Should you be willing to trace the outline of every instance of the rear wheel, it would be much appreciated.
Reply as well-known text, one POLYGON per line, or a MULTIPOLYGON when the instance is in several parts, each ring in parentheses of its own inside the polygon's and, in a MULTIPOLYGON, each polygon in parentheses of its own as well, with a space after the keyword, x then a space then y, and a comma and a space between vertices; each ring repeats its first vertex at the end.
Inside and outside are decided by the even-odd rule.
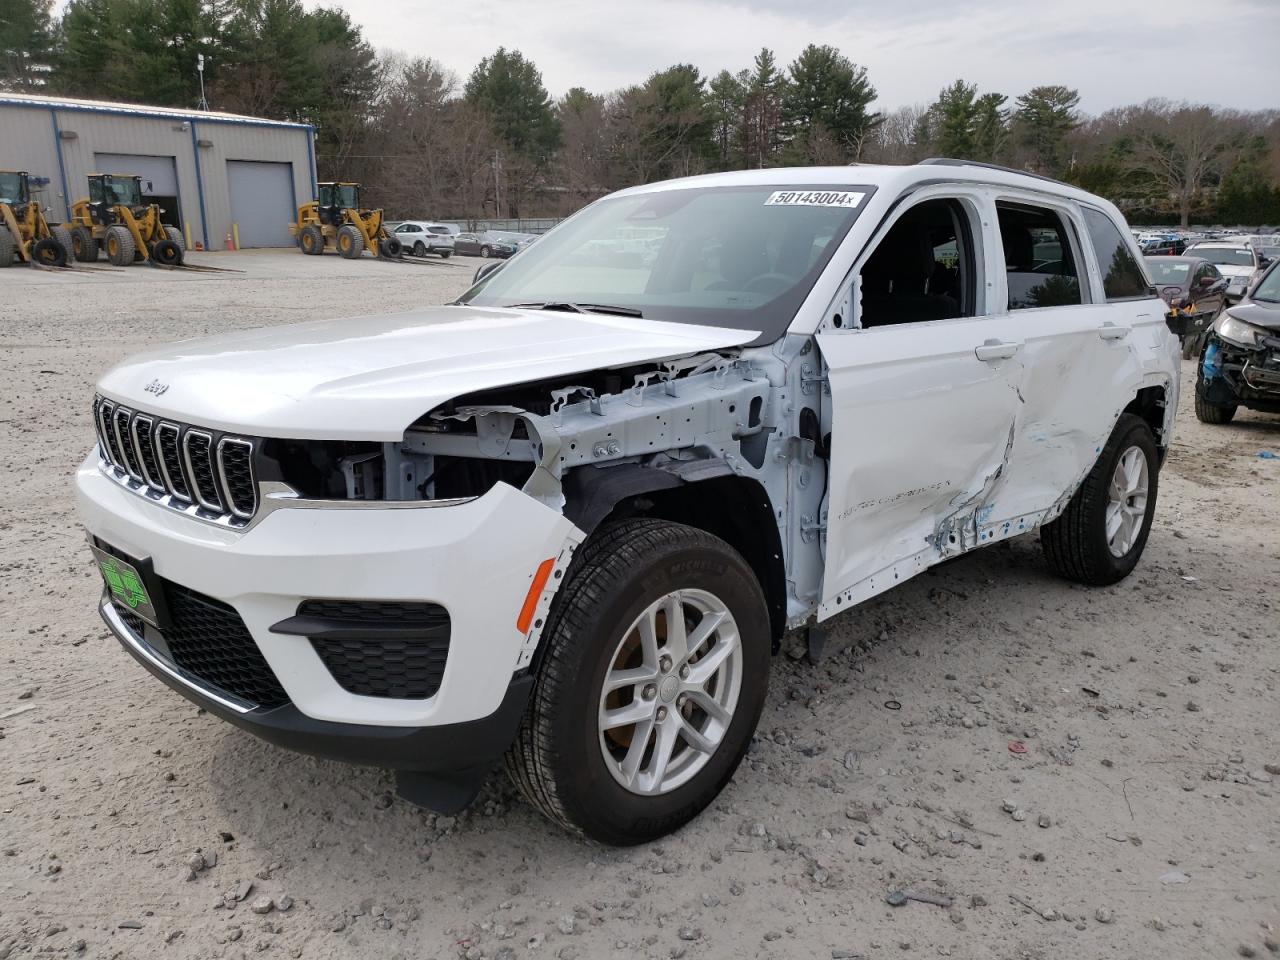
POLYGON ((35 242, 32 246, 30 254, 32 264, 50 267, 63 267, 66 263, 66 250, 55 240, 48 237, 35 242))
POLYGON ((1158 484, 1158 456, 1152 431, 1145 421, 1131 414, 1122 414, 1095 464, 1061 515, 1041 529, 1041 544, 1049 564, 1063 577, 1091 585, 1106 585, 1118 582, 1134 569, 1145 547, 1156 503, 1158 484))
POLYGON ((341 227, 337 233, 336 242, 338 251, 343 258, 352 259, 359 258, 364 251, 365 245, 363 236, 358 228, 350 223, 341 227))
POLYGON ((50 230, 52 237, 62 248, 64 252, 64 263, 72 262, 74 255, 74 246, 70 230, 66 227, 62 225, 54 225, 50 230))
POLYGON ((480 249, 480 256, 487 259, 491 257, 491 252, 490 247, 486 245, 482 245, 480 249))
POLYGON ((600 529, 578 552, 550 615, 531 701, 507 758, 508 772, 525 797, 548 817, 599 842, 626 845, 644 842, 678 829, 707 806, 731 778, 746 749, 764 703, 770 659, 769 618, 759 581, 742 557, 725 542, 693 527, 642 518, 600 529))
POLYGON ((321 230, 313 225, 304 226, 299 234, 299 247, 304 254, 311 255, 319 255, 323 253, 324 247, 324 239, 321 230))
POLYGON ((184 253, 186 252, 185 241, 182 233, 178 228, 171 226, 165 226, 164 231, 167 239, 172 242, 184 253))
POLYGON ((78 262, 93 262, 97 261, 99 253, 99 245, 91 230, 84 227, 77 227, 71 230, 71 239, 74 256, 78 262))
POLYGON ((6 227, 0 224, 0 268, 10 267, 14 260, 16 252, 16 245, 12 235, 6 227))
POLYGON ((126 227, 116 225, 108 228, 105 239, 105 246, 108 260, 112 265, 120 267, 130 265, 134 262, 135 254, 135 242, 131 233, 126 227))

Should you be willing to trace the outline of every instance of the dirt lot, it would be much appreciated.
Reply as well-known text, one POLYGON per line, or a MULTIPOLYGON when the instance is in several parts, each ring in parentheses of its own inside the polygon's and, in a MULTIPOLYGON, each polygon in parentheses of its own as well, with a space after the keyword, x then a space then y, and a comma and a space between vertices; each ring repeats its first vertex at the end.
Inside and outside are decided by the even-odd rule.
POLYGON ((1178 958, 1266 956, 1280 947, 1280 463, 1257 454, 1280 451, 1280 419, 1242 413, 1231 427, 1205 428, 1191 416, 1189 363, 1177 441, 1162 475, 1156 524, 1138 572, 1113 589, 1084 590, 1051 577, 1031 535, 935 569, 834 622, 833 653, 819 666, 779 656, 758 737, 732 785, 698 822, 663 842, 628 850, 605 849, 566 836, 527 808, 498 774, 468 814, 439 818, 392 798, 390 776, 284 753, 205 715, 146 675, 107 634, 94 609, 100 589, 74 511, 69 477, 93 440, 88 405, 97 374, 145 344, 252 326, 390 310, 445 301, 464 288, 476 261, 412 267, 274 252, 202 258, 246 273, 182 275, 144 269, 74 278, 22 269, 0 271, 0 465, 9 479, 0 506, 0 566, 6 585, 0 656, 0 956, 453 958, 748 957, 1178 958), (951 907, 915 901, 890 907, 885 895, 900 888, 948 894, 951 907))

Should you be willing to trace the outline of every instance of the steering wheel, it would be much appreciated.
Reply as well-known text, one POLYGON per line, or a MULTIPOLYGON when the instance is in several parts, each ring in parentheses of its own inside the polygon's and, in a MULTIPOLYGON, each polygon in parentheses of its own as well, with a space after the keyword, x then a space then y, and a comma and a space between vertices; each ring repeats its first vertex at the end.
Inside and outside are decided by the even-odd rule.
POLYGON ((777 272, 769 272, 755 276, 742 287, 745 292, 757 292, 762 293, 779 292, 788 288, 795 282, 793 277, 777 272))

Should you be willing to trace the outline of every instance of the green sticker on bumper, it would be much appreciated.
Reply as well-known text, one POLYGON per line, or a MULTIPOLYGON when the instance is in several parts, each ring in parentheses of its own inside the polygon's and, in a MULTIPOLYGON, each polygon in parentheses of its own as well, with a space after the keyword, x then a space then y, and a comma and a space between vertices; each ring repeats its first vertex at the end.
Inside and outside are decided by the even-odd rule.
POLYGON ((157 622, 157 612, 138 568, 128 562, 95 546, 90 546, 111 599, 118 609, 130 611, 154 626, 157 622))
POLYGON ((114 598, 127 605, 130 609, 135 610, 140 606, 150 606, 150 600, 136 570, 130 566, 113 557, 108 557, 99 561, 100 568, 107 585, 114 598))

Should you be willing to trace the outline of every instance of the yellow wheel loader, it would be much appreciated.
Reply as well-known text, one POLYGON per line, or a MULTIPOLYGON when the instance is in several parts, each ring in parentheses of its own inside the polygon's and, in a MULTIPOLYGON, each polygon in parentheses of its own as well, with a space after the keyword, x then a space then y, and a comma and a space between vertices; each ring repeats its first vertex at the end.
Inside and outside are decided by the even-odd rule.
POLYGON ((16 261, 56 267, 66 266, 73 244, 65 226, 48 224, 40 205, 31 195, 29 174, 24 171, 0 171, 0 267, 8 267, 16 261))
POLYGON ((186 250, 181 232, 175 227, 165 225, 160 218, 163 211, 157 204, 144 204, 141 194, 141 177, 116 174, 92 174, 88 177, 89 197, 76 201, 72 207, 72 219, 69 224, 71 244, 76 259, 83 262, 97 261, 100 250, 104 250, 111 265, 120 266, 148 260, 167 266, 181 265, 186 250))
POLYGON ((403 256, 403 247, 399 240, 388 232, 384 224, 382 210, 361 210, 360 205, 360 184, 329 182, 318 184, 318 199, 298 207, 296 222, 290 224, 290 231, 302 252, 309 255, 320 255, 327 249, 335 249, 343 258, 354 259, 360 257, 367 248, 381 258, 395 259, 403 256))

